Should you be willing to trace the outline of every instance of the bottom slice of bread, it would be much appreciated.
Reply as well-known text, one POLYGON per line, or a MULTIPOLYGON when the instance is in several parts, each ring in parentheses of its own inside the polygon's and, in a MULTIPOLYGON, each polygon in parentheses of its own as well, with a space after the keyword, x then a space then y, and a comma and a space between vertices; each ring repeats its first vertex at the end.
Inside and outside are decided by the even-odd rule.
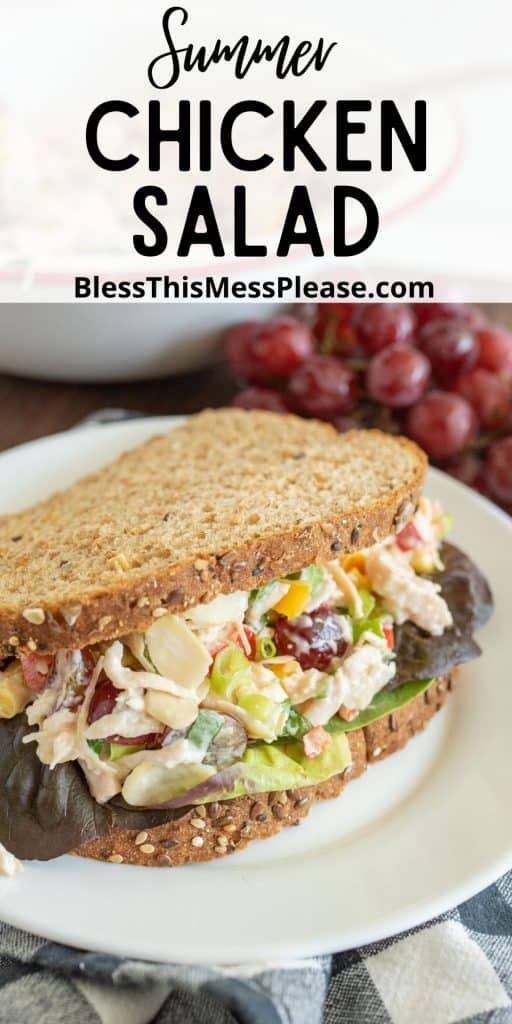
POLYGON ((221 857, 244 848, 253 840, 266 838, 278 832, 285 826, 297 826, 307 814, 315 801, 337 797, 349 782, 364 773, 368 764, 379 761, 405 746, 410 739, 423 730, 445 701, 454 684, 454 673, 435 679, 424 693, 400 709, 368 726, 348 733, 353 762, 345 771, 318 785, 300 789, 261 794, 195 807, 180 819, 138 833, 132 830, 116 829, 109 836, 91 841, 74 852, 81 856, 118 863, 168 867, 221 857))

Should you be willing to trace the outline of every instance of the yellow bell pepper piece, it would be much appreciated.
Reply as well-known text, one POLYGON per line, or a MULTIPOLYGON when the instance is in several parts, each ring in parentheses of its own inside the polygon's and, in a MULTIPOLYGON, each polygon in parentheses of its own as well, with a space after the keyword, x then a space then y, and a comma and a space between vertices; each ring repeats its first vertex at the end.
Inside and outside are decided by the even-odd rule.
POLYGON ((355 552, 344 557, 342 564, 344 571, 349 573, 354 582, 359 589, 371 589, 369 581, 366 575, 366 556, 361 552, 355 552))
POLYGON ((418 574, 425 573, 430 573, 434 571, 436 567, 432 552, 428 550, 416 549, 413 553, 410 562, 411 566, 418 574))
POLYGON ((289 581, 282 581, 290 584, 286 594, 273 607, 274 611, 291 619, 296 617, 301 614, 308 605, 311 595, 311 586, 307 581, 301 580, 295 580, 289 581))
POLYGON ((355 552, 344 557, 342 562, 343 568, 347 573, 355 569, 362 575, 364 575, 366 570, 366 557, 360 552, 355 552))
POLYGON ((0 719, 10 719, 24 710, 34 695, 26 686, 20 663, 15 661, 10 664, 4 671, 0 672, 0 719))
POLYGON ((288 679, 298 674, 301 670, 300 664, 293 659, 291 659, 285 662, 273 662, 270 667, 273 673, 282 681, 286 681, 288 679))

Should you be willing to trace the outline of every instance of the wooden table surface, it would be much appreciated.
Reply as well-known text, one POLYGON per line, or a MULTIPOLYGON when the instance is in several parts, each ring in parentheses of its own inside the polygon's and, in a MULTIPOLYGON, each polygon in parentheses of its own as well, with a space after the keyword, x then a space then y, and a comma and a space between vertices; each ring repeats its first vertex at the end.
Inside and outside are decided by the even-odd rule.
POLYGON ((87 384, 38 381, 0 375, 0 450, 70 427, 92 412, 109 407, 134 410, 151 415, 187 414, 206 407, 228 404, 236 389, 224 367, 217 367, 179 377, 128 383, 87 384))
MULTIPOLYGON (((228 403, 236 390, 224 367, 217 366, 200 372, 179 377, 139 382, 96 384, 45 382, 0 375, 0 450, 70 427, 92 412, 107 407, 124 408, 155 415, 183 414, 197 411, 206 406, 218 406, 228 403)), ((494 319, 512 326, 512 304, 487 306, 486 313, 494 319)), ((243 306, 239 317, 243 320, 243 306)))

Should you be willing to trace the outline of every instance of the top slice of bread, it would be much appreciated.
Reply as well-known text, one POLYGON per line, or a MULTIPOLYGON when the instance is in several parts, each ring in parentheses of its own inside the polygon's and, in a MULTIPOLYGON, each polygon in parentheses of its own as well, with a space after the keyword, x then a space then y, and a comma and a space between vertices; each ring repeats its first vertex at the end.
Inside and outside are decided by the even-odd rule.
POLYGON ((222 593, 250 589, 282 574, 294 572, 318 558, 367 546, 390 534, 406 522, 417 504, 426 470, 427 458, 412 442, 375 431, 353 431, 340 436, 330 425, 267 412, 228 409, 202 412, 165 436, 158 436, 124 454, 112 464, 20 513, 0 517, 0 655, 76 647, 147 628, 155 610, 164 607, 176 612, 222 593))

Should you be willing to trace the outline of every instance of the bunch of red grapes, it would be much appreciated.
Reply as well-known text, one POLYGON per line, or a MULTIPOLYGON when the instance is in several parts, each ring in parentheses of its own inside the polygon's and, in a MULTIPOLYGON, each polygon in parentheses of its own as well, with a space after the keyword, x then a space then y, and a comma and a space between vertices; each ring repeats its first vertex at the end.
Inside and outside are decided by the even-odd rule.
POLYGON ((225 338, 225 354, 234 376, 247 386, 234 397, 235 406, 296 413, 331 421, 340 432, 357 427, 375 426, 391 432, 407 434, 423 447, 433 462, 467 484, 474 487, 512 513, 512 331, 488 321, 482 311, 472 306, 452 303, 407 304, 395 303, 329 303, 299 307, 295 316, 283 316, 263 322, 243 322, 230 329, 225 338))

